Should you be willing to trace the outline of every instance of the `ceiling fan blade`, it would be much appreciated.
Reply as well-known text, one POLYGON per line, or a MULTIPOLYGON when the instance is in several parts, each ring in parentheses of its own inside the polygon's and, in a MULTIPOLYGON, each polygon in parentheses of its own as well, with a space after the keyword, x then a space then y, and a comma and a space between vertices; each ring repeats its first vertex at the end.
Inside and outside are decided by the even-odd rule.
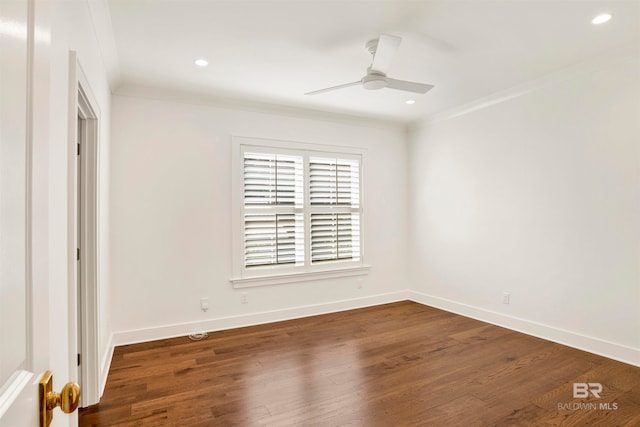
POLYGON ((371 67, 371 71, 387 74, 394 56, 400 44, 402 39, 397 36, 383 34, 379 37, 374 58, 371 67))
POLYGON ((307 95, 313 95, 331 91, 349 87, 361 84, 362 82, 360 79, 359 81, 353 82, 331 87, 318 90, 306 93, 304 94, 307 95))
POLYGON ((390 78, 386 78, 388 88, 423 94, 435 87, 432 85, 400 80, 390 78))

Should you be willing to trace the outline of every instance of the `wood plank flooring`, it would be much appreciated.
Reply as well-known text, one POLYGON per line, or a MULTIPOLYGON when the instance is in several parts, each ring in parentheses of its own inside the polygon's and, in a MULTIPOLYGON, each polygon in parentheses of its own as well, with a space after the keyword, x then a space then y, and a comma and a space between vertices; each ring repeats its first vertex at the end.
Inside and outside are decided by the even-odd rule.
POLYGON ((185 337, 120 347, 116 348, 103 398, 99 404, 80 411, 80 426, 194 426, 355 426, 378 427, 441 426, 574 426, 640 426, 640 368, 629 365, 412 302, 400 302, 356 310, 212 333, 206 340, 194 342, 185 337), (603 384, 601 398, 572 398, 574 382, 603 384))

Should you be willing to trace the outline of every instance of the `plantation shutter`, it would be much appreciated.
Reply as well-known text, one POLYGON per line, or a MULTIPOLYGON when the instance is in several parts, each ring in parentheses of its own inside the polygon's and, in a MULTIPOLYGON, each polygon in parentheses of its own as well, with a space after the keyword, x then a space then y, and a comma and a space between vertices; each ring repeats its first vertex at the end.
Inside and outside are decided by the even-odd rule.
POLYGON ((299 264, 304 262, 304 216, 302 211, 304 195, 303 190, 303 156, 281 154, 244 152, 243 167, 244 181, 244 268, 290 264, 299 264))
POLYGON ((359 160, 332 158, 310 157, 309 162, 310 233, 311 237, 311 263, 344 260, 360 260, 360 224, 361 220, 360 191, 360 165, 359 160))

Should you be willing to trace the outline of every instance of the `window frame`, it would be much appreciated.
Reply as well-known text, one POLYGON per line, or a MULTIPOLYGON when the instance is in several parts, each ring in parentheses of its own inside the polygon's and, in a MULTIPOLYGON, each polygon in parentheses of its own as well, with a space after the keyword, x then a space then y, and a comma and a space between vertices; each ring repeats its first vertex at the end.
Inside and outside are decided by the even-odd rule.
POLYGON ((368 274, 370 267, 365 264, 364 236, 365 222, 364 196, 365 194, 366 150, 347 146, 323 145, 272 139, 232 136, 232 183, 231 196, 233 277, 230 282, 234 288, 239 288, 363 275, 368 274), (244 196, 244 151, 273 154, 298 155, 303 156, 303 188, 304 200, 302 209, 304 237, 304 256, 303 265, 275 265, 246 268, 244 256, 244 217, 245 213, 244 196), (310 221, 312 209, 310 201, 310 186, 309 157, 318 157, 359 160, 359 203, 360 233, 359 237, 360 253, 360 260, 337 260, 311 263, 311 226, 310 221))

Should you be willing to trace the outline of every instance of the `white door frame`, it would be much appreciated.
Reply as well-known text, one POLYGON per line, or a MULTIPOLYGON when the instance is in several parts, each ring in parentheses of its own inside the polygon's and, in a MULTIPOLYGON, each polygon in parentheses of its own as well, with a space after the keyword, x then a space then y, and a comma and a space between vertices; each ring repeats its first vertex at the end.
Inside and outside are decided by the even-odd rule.
MULTIPOLYGON (((98 403, 100 396, 99 360, 100 324, 98 264, 98 153, 100 114, 98 104, 80 64, 75 51, 69 51, 69 144, 70 148, 69 199, 69 273, 69 318, 81 317, 75 322, 70 322, 70 354, 81 354, 80 372, 82 392, 81 406, 85 407, 98 403), (82 194, 78 195, 78 184, 76 174, 76 163, 80 159, 80 167, 77 173, 82 184, 82 194), (82 119, 81 134, 82 146, 78 149, 78 117, 82 119), (80 242, 79 257, 82 267, 77 269, 77 242, 80 242), (80 219, 77 201, 82 200, 82 209, 84 214, 80 219), (78 290, 82 298, 78 302, 78 290)), ((77 372, 77 359, 71 358, 70 372, 77 372)))

